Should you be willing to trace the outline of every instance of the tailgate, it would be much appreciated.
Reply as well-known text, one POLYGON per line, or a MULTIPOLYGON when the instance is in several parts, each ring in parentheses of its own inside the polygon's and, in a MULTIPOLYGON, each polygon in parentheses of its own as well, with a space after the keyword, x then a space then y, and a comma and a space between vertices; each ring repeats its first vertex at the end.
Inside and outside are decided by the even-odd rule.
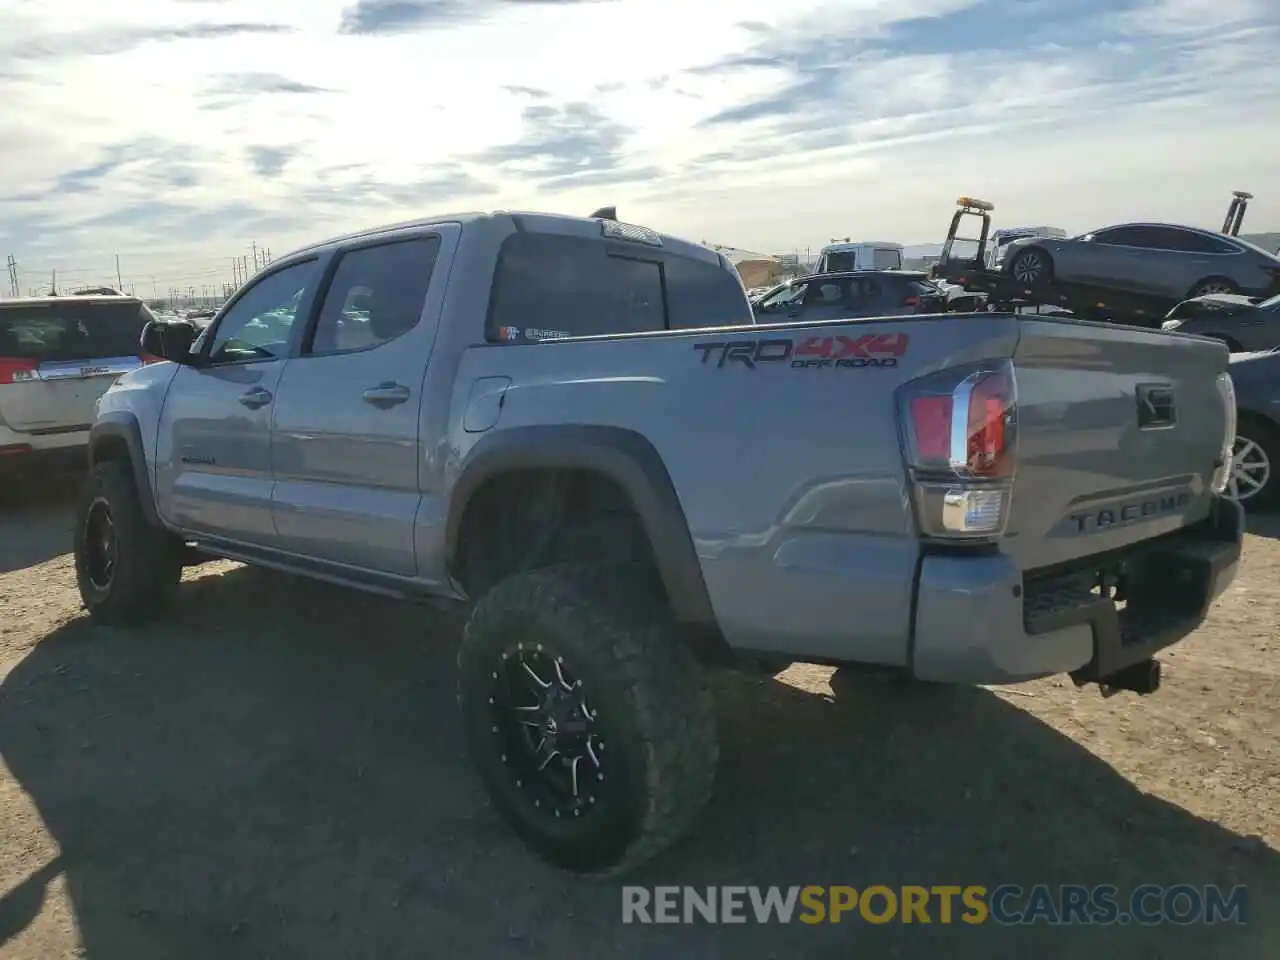
POLYGON ((1219 343, 1128 327, 1025 318, 1015 358, 1018 382, 1018 460, 1005 550, 1016 557, 1023 569, 1038 568, 1121 547, 1180 528, 1206 518, 1212 501, 1211 481, 1222 452, 1227 416, 1216 378, 1227 369, 1228 351, 1219 343))
POLYGON ((140 366, 140 332, 150 316, 138 301, 105 299, 97 301, 40 302, 0 308, 0 358, 10 373, 0 385, 0 421, 15 431, 39 434, 86 428, 94 419, 95 402, 117 377, 140 366))

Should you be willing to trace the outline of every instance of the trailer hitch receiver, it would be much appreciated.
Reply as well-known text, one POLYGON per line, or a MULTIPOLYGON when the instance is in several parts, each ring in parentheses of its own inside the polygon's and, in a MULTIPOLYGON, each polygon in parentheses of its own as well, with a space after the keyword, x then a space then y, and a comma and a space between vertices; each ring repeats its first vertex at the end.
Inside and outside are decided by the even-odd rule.
POLYGON ((1121 669, 1110 675, 1098 678, 1096 682, 1103 697, 1107 698, 1126 690, 1142 695, 1154 694, 1159 689, 1161 682, 1161 663, 1154 659, 1147 659, 1121 669))

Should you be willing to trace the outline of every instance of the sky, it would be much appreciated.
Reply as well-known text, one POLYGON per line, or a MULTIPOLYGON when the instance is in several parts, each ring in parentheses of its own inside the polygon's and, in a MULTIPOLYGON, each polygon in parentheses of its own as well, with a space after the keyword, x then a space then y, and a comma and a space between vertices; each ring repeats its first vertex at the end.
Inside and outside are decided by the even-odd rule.
POLYGON ((920 244, 941 241, 958 194, 994 201, 998 225, 1050 224, 1075 232, 1130 219, 1171 220, 1218 228, 1234 188, 1255 192, 1244 231, 1280 230, 1280 2, 1269 0, 332 0, 0 0, 0 257, 15 257, 23 293, 60 271, 60 285, 114 281, 118 254, 124 283, 141 293, 231 280, 231 260, 268 246, 274 254, 343 232, 424 215, 471 210, 524 209, 583 214, 612 203, 625 219, 691 239, 774 253, 817 248, 835 237, 920 244))

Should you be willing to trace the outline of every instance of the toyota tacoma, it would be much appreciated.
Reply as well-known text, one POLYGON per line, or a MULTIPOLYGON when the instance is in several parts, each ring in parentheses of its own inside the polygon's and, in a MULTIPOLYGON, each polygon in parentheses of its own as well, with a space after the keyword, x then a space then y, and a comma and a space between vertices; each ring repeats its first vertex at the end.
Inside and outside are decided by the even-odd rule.
POLYGON ((496 807, 529 846, 551 862, 582 872, 620 872, 652 856, 690 830, 712 791, 719 747, 705 675, 719 664, 802 661, 894 671, 907 683, 1012 683, 1061 673, 1110 691, 1152 692, 1160 681, 1155 653, 1191 633, 1235 574, 1242 542, 1242 510, 1221 495, 1230 472, 1234 403, 1225 347, 1199 338, 1064 319, 921 316, 756 326, 739 275, 714 251, 615 220, 501 212, 430 219, 340 238, 281 257, 236 293, 207 327, 153 323, 143 332, 143 352, 165 359, 126 374, 102 396, 90 439, 90 471, 75 527, 75 567, 84 604, 96 622, 125 625, 156 613, 175 595, 183 564, 214 555, 427 604, 465 603, 470 613, 457 655, 458 700, 473 762, 496 807))

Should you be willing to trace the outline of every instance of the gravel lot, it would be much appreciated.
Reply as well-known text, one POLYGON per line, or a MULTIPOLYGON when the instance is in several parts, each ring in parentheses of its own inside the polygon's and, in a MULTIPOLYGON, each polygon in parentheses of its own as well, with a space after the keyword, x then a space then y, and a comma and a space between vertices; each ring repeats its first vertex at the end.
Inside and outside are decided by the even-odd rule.
POLYGON ((38 491, 0 488, 0 953, 4 958, 409 957, 978 957, 1271 958, 1280 950, 1280 519, 1252 522, 1244 571, 1203 630, 1166 657, 1166 686, 1156 697, 1102 697, 1055 679, 1008 689, 904 693, 871 681, 830 689, 827 669, 797 665, 778 678, 726 674, 718 679, 723 755, 716 797, 698 835, 630 880, 639 884, 854 884, 1143 883, 1248 884, 1249 926, 1061 928, 944 925, 622 926, 619 884, 579 882, 533 862, 488 808, 466 761, 453 704, 452 651, 458 625, 437 614, 224 562, 190 570, 176 611, 164 622, 130 633, 91 626, 79 611, 70 557, 67 484, 40 483, 38 491))

